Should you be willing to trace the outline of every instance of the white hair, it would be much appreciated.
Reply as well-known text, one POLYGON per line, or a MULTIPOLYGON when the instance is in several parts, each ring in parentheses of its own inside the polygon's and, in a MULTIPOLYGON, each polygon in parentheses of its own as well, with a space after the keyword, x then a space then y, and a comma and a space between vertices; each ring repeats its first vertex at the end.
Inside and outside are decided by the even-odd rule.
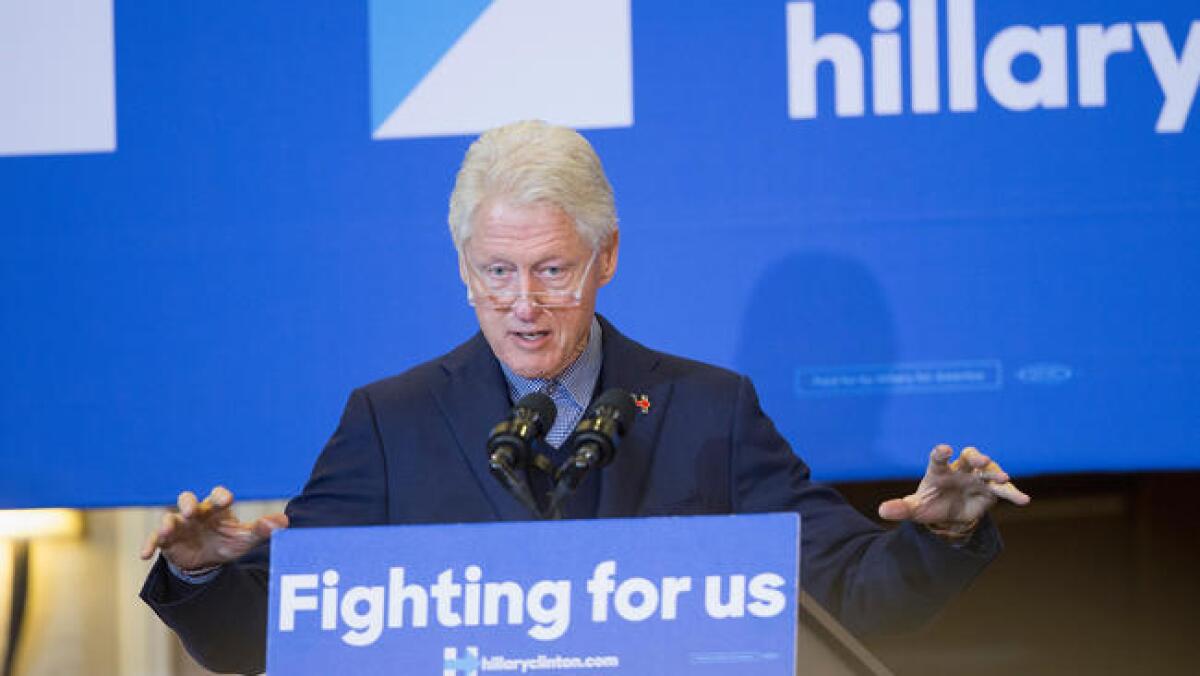
POLYGON ((451 195, 448 221, 455 246, 460 251, 471 235, 472 220, 479 205, 488 198, 502 199, 515 207, 541 202, 557 205, 572 218, 580 236, 596 250, 608 241, 617 228, 616 210, 611 188, 598 157, 588 141, 574 130, 537 120, 516 122, 487 131, 471 144, 464 158, 451 195))

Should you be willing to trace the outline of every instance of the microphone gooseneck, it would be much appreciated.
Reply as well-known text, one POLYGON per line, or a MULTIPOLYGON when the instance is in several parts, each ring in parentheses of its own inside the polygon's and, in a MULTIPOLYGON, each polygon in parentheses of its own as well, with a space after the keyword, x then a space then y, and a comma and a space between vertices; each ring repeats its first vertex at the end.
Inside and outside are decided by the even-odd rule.
POLYGON ((636 409, 631 396, 626 390, 614 388, 603 393, 591 406, 564 444, 569 453, 567 460, 561 465, 556 473, 556 485, 551 495, 548 512, 553 520, 562 518, 562 505, 575 491, 584 477, 592 470, 607 466, 614 458, 619 440, 626 434, 634 422, 636 409))
POLYGON ((545 435, 553 425, 557 410, 553 400, 545 394, 536 392, 523 396, 513 408, 508 418, 495 426, 489 435, 486 448, 490 472, 504 487, 511 494, 535 516, 541 518, 542 514, 524 476, 524 470, 530 461, 532 443, 545 435))

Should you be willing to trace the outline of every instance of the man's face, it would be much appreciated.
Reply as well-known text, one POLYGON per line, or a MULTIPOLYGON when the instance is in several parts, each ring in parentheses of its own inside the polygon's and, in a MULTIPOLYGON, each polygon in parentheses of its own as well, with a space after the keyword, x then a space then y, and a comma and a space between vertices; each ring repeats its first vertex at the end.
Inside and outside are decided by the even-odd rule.
POLYGON ((524 377, 552 378, 558 375, 581 354, 587 342, 598 289, 612 279, 617 259, 617 236, 598 253, 589 271, 584 272, 594 251, 577 232, 572 219, 559 206, 541 202, 520 206, 489 199, 481 203, 475 213, 470 237, 464 245, 460 265, 464 280, 469 282, 495 270, 510 275, 512 288, 530 292, 544 291, 558 274, 575 274, 582 284, 581 301, 572 307, 539 307, 527 297, 521 296, 507 308, 499 308, 487 302, 476 302, 475 311, 482 331, 496 357, 514 372, 524 377))

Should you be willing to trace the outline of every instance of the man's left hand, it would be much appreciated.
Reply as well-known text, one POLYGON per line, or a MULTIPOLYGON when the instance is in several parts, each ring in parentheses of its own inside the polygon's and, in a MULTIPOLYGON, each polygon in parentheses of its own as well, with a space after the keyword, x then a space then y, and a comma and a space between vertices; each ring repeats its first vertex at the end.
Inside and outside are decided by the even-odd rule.
POLYGON ((958 458, 952 462, 953 448, 942 443, 933 449, 926 472, 915 492, 903 498, 888 500, 880 504, 878 512, 883 519, 896 521, 911 520, 929 527, 932 531, 949 539, 960 539, 971 534, 979 520, 999 498, 1021 506, 1030 503, 1030 497, 1014 486, 1008 475, 996 462, 973 447, 964 448, 958 458))

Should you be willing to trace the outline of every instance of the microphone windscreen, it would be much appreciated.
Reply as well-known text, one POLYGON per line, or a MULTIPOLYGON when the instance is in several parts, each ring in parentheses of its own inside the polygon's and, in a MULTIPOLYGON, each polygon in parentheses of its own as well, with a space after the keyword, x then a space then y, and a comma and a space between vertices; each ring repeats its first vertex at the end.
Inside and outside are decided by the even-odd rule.
POLYGON ((536 422, 539 437, 544 436, 553 426, 557 413, 556 405, 548 395, 540 392, 532 392, 522 397, 516 404, 515 409, 525 409, 529 411, 529 416, 536 422))
POLYGON ((622 435, 631 426, 635 418, 635 407, 632 396, 625 390, 618 388, 613 388, 606 391, 593 402, 590 408, 589 415, 595 415, 600 409, 605 408, 613 409, 617 412, 613 417, 619 424, 622 435))

